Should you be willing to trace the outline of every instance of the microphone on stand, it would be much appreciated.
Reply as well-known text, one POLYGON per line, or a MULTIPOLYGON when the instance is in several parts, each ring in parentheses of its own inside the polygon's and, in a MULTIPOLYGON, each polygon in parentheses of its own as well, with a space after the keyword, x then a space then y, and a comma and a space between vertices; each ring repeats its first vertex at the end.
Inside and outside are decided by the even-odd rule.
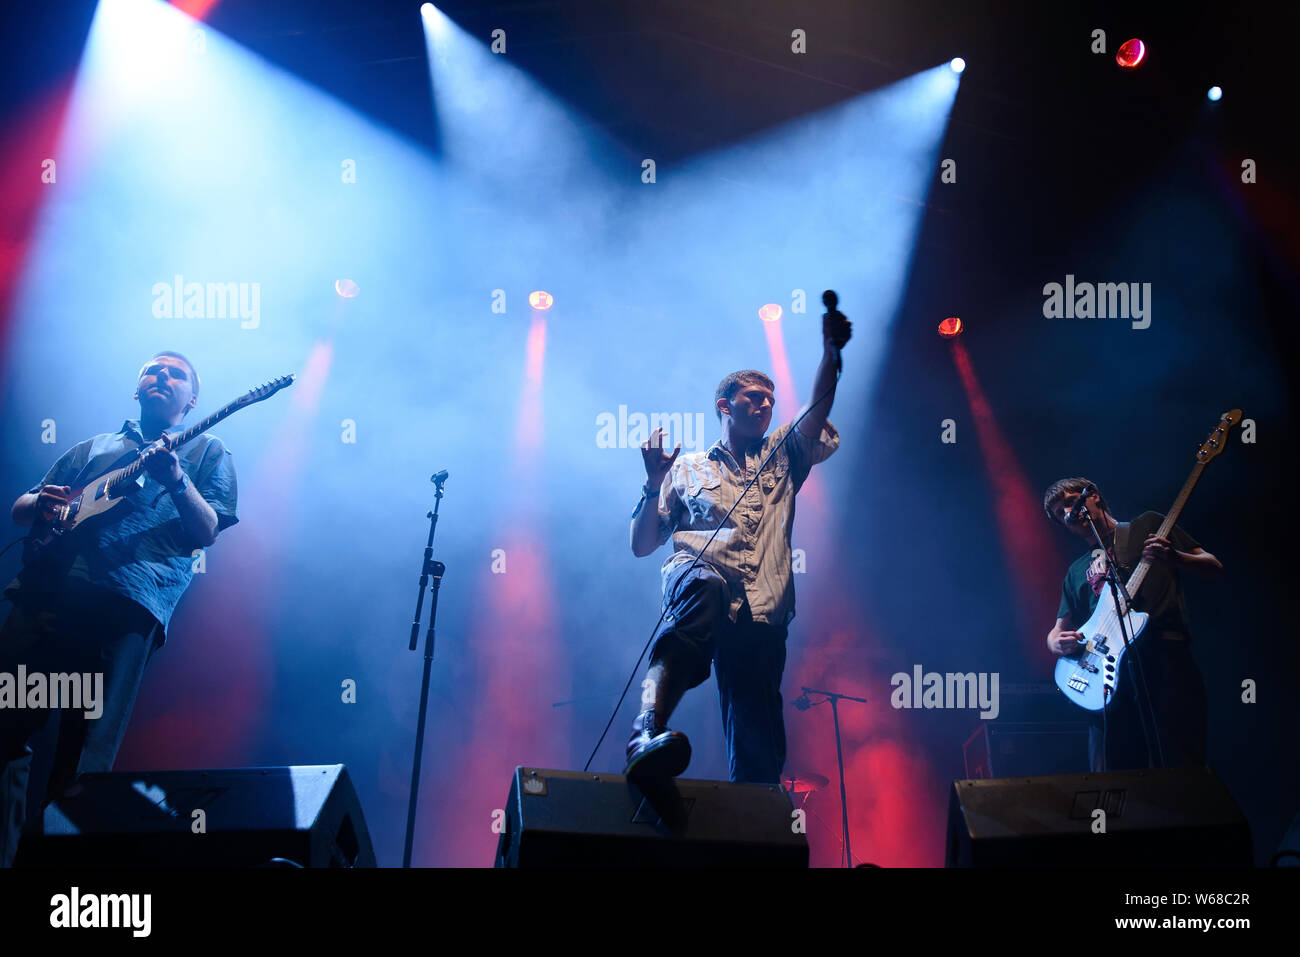
POLYGON ((1068 514, 1066 520, 1066 524, 1077 524, 1083 511, 1086 506, 1086 501, 1089 496, 1097 492, 1095 485, 1089 484, 1081 491, 1078 499, 1068 514))
POLYGON ((449 476, 449 472, 446 470, 442 470, 431 475, 430 481, 439 485, 446 481, 449 476))

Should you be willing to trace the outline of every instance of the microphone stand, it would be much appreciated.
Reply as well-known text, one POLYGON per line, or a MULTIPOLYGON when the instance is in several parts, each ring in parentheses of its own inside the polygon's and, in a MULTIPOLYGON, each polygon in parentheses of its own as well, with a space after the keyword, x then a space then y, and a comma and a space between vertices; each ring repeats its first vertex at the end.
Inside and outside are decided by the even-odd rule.
POLYGON ((829 701, 832 705, 835 738, 836 742, 842 809, 842 821, 846 866, 852 868, 851 844, 848 823, 846 791, 841 733, 838 718, 838 700, 842 699, 867 704, 867 699, 847 695, 803 687, 800 694, 805 697, 809 694, 816 694, 824 696, 823 700, 809 703, 799 709, 804 711, 809 707, 829 701))
POLYGON ((409 650, 416 650, 425 594, 431 578, 433 582, 430 615, 425 638, 425 648, 422 680, 404 846, 403 868, 409 868, 411 863, 414 833, 431 672, 434 651, 436 614, 440 586, 446 565, 432 559, 432 549, 438 518, 438 512, 447 474, 444 470, 431 477, 435 484, 435 507, 426 516, 431 521, 423 558, 422 571, 419 581, 416 609, 410 633, 409 650))
MULTIPOLYGON (((1127 612, 1131 607, 1132 599, 1118 574, 1118 563, 1112 549, 1106 546, 1089 509, 1081 502, 1078 507, 1081 516, 1086 519, 1101 549, 1107 558, 1106 579, 1109 585, 1128 659, 1132 662, 1137 688, 1138 711, 1149 761, 1155 761, 1155 767, 1163 767, 1163 753, 1158 740, 1158 730, 1148 725, 1154 723, 1154 712, 1151 708, 1149 695, 1141 662, 1128 631, 1127 612), (1152 749, 1152 733, 1156 734, 1156 751, 1152 749), (1121 594, 1123 598, 1123 609, 1121 609, 1121 594)), ((1104 770, 1108 770, 1108 762, 1103 741, 1102 758, 1104 770)), ((1103 722, 1105 718, 1104 710, 1110 705, 1108 700, 1103 702, 1103 722)), ((1117 670, 1116 679, 1120 678, 1117 670)))

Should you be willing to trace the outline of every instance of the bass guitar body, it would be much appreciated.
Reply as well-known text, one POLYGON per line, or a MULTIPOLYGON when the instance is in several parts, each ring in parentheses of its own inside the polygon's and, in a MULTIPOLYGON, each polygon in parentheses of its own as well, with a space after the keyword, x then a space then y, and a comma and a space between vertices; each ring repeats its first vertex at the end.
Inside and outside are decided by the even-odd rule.
MULTIPOLYGON (((1058 687, 1073 704, 1090 711, 1100 711, 1113 701, 1118 684, 1119 666, 1127 650, 1116 613, 1109 595, 1103 594, 1090 618, 1078 631, 1085 639, 1081 652, 1058 659, 1055 670, 1055 680, 1058 687)), ((1148 617, 1146 613, 1130 610, 1126 618, 1130 640, 1135 642, 1145 627, 1148 617)))

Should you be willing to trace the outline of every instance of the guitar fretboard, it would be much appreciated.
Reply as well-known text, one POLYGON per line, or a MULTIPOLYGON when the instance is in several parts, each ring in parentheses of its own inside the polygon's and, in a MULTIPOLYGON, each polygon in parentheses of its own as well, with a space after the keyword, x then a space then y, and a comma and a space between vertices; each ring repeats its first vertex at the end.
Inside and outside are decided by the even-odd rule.
MULTIPOLYGON (((1158 537, 1167 538, 1174 527, 1192 491, 1205 467, 1205 463, 1197 461, 1179 494, 1156 533, 1158 537)), ((1127 584, 1129 598, 1135 598, 1151 566, 1151 561, 1144 558, 1137 565, 1127 584)))
MULTIPOLYGON (((247 398, 230 402, 172 438, 170 447, 174 451, 205 432, 246 404, 247 398)), ((107 490, 112 494, 122 485, 134 481, 144 469, 144 461, 142 457, 130 465, 123 468, 118 475, 107 483, 107 490)))

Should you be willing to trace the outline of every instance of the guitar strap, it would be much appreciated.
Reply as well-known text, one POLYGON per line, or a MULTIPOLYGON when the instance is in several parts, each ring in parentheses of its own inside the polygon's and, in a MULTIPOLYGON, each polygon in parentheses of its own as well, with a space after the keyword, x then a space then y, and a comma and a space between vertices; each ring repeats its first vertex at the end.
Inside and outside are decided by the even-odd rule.
POLYGON ((1114 535, 1114 548, 1116 560, 1123 565, 1129 541, 1130 531, 1130 523, 1117 523, 1114 535))

